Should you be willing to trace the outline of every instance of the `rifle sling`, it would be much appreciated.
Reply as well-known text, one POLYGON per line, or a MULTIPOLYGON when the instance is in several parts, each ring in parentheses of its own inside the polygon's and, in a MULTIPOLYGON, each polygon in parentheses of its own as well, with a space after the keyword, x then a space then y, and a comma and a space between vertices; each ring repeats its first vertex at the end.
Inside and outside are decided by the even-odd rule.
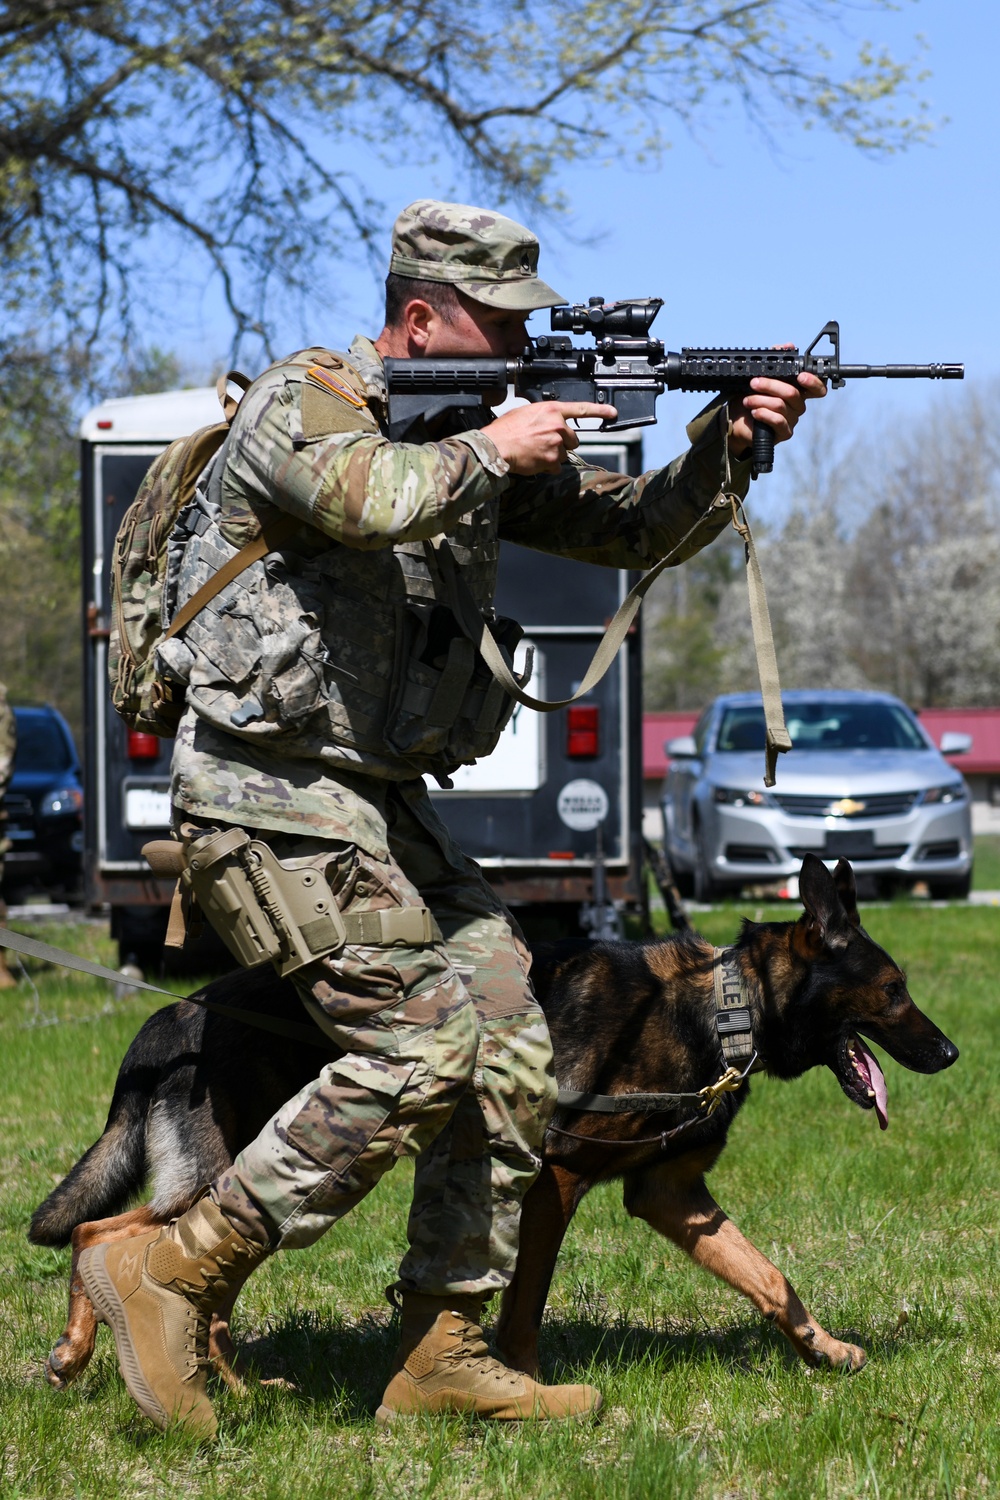
POLYGON ((424 544, 429 563, 436 568, 450 606, 462 630, 475 645, 500 686, 521 705, 544 713, 567 707, 590 692, 611 666, 636 616, 644 595, 677 553, 720 502, 731 503, 734 527, 744 542, 753 639, 764 708, 766 739, 765 786, 774 786, 777 755, 791 748, 791 740, 784 721, 776 656, 763 578, 750 527, 741 503, 728 484, 676 545, 635 583, 610 622, 575 693, 563 700, 543 700, 526 693, 509 667, 461 572, 445 536, 424 544))
POLYGON ((718 496, 673 548, 635 583, 608 625, 576 692, 562 701, 540 699, 526 693, 515 677, 464 579, 446 538, 442 535, 425 544, 425 551, 432 566, 434 559, 450 606, 463 631, 476 646, 497 682, 517 703, 540 712, 551 712, 568 706, 589 693, 611 666, 637 614, 644 596, 672 559, 717 506, 718 496))

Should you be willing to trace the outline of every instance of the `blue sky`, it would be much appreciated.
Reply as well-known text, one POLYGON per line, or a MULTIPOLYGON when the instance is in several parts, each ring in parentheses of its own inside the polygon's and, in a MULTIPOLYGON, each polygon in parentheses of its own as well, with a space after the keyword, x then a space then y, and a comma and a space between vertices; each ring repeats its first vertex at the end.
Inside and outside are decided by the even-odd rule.
MULTIPOLYGON (((539 225, 544 277, 572 300, 656 293, 666 300, 654 330, 669 345, 808 343, 829 317, 840 319, 844 359, 867 362, 965 360, 970 380, 982 382, 1000 373, 995 266, 999 211, 996 57, 1000 30, 996 0, 905 0, 895 15, 858 11, 857 32, 905 54, 915 33, 925 36, 931 77, 924 86, 934 118, 949 117, 927 145, 876 161, 828 135, 787 121, 777 157, 735 112, 702 127, 702 146, 680 135, 656 171, 575 166, 561 181, 574 207, 569 222, 539 225)), ((962 386, 893 385, 871 382, 833 393, 814 421, 840 406, 838 427, 864 427, 890 413, 918 421, 937 404, 962 400, 962 386)), ((308 328, 289 325, 279 330, 278 347, 316 341, 342 347, 354 331, 378 330, 378 295, 366 270, 347 267, 335 305, 314 307, 308 328)), ((194 368, 224 357, 230 332, 219 300, 210 287, 172 306, 171 321, 148 332, 194 368)), ((386 239, 396 209, 415 197, 441 192, 442 182, 414 167, 393 171, 367 163, 363 169, 386 206, 386 239)), ((661 422, 647 443, 647 462, 660 462, 683 446, 683 425, 699 404, 694 397, 666 396, 660 401, 661 422)))

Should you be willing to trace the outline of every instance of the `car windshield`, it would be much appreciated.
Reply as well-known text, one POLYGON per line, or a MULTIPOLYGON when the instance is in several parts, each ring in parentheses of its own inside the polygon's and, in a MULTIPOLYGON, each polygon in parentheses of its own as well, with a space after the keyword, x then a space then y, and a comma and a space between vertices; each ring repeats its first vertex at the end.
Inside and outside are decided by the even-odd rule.
POLYGON ((73 760, 70 750, 57 722, 47 714, 26 714, 18 713, 16 717, 17 740, 14 773, 21 771, 58 771, 71 769, 73 760))
MULTIPOLYGON (((824 750, 890 749, 927 750, 927 744, 904 710, 892 703, 878 702, 856 703, 816 700, 785 705, 786 723, 795 750, 824 750)), ((716 746, 717 752, 761 751, 765 745, 765 723, 762 706, 747 705, 725 709, 716 746)))

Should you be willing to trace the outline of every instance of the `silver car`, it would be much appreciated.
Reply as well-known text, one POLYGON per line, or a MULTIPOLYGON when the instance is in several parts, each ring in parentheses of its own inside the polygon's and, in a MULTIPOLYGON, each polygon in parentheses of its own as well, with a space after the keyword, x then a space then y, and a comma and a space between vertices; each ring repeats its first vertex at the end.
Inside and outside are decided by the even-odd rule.
MULTIPOLYGON (((666 854, 681 889, 707 901, 748 884, 771 883, 797 873, 807 850, 829 861, 847 856, 858 874, 873 877, 880 888, 925 881, 933 898, 965 898, 970 890, 973 851, 969 791, 962 777, 943 757, 907 706, 886 694, 839 691, 795 691, 782 695, 793 750, 779 757, 776 787, 766 791, 763 784, 764 720, 760 694, 721 695, 704 710, 692 734, 665 742, 669 763, 662 799, 666 854)), ((970 735, 945 734, 941 749, 954 755, 971 749, 970 735)))

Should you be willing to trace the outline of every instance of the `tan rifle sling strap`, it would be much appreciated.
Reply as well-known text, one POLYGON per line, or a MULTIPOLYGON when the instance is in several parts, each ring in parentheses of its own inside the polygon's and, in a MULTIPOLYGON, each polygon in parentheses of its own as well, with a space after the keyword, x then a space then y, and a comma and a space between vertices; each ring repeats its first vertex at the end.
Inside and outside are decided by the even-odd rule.
MULTIPOLYGON (((497 682, 521 705, 545 713, 564 708, 587 695, 609 670, 636 617, 646 592, 716 506, 731 504, 734 526, 744 543, 753 638, 765 716, 766 747, 765 786, 774 786, 777 754, 791 748, 791 741, 784 721, 776 656, 763 579, 748 521, 739 500, 727 485, 675 546, 636 582, 611 620, 575 693, 564 700, 546 700, 533 697, 519 684, 461 574, 452 550, 443 535, 424 545, 429 563, 436 568, 449 604, 463 631, 478 649, 497 682)), ((726 455, 727 480, 729 465, 726 455)))

